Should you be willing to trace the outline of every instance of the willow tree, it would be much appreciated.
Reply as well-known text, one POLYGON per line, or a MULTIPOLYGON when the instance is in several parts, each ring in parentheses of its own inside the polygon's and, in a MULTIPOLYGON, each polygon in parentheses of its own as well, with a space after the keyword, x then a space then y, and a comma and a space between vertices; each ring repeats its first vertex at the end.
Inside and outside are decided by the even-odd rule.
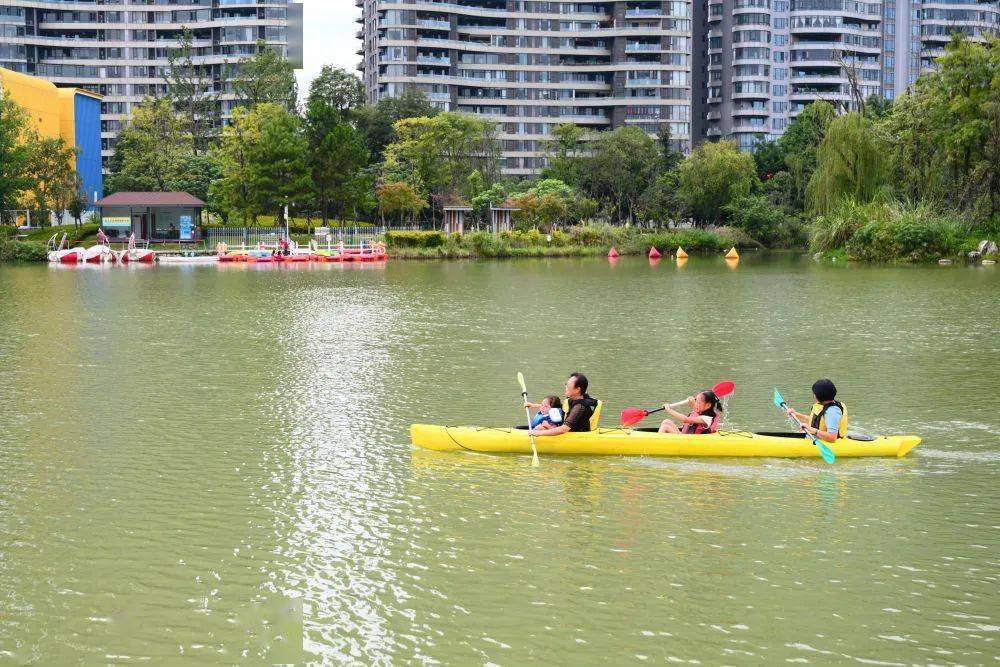
POLYGON ((883 190, 886 183, 887 163, 885 150, 870 120, 857 113, 850 113, 832 120, 818 151, 816 168, 810 179, 806 195, 810 212, 817 215, 825 214, 840 202, 849 198, 861 203, 871 202, 883 190))

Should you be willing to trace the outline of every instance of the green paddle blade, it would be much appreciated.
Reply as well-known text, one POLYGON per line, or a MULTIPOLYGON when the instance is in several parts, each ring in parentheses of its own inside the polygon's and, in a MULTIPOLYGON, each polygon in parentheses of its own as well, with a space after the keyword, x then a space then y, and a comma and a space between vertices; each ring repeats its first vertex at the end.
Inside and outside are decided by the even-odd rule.
POLYGON ((526 387, 524 377, 522 373, 518 371, 517 378, 519 383, 523 394, 527 394, 526 387))
POLYGON ((775 405, 780 408, 784 407, 785 402, 783 398, 777 389, 778 388, 774 388, 773 399, 775 405))

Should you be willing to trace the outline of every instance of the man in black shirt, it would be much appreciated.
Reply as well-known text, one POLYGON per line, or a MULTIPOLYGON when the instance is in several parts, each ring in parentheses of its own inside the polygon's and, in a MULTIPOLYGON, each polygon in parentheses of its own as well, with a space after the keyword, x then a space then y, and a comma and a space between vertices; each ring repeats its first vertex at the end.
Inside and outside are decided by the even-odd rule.
POLYGON ((570 375, 565 387, 566 395, 569 400, 563 424, 553 428, 532 431, 535 436, 553 436, 568 432, 585 432, 590 431, 590 421, 598 402, 587 394, 589 383, 585 375, 576 371, 570 375))

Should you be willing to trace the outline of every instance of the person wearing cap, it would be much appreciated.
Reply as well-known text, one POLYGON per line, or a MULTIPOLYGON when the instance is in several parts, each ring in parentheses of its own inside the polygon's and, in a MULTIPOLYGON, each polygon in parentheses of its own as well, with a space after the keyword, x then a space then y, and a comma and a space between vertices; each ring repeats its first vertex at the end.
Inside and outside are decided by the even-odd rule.
POLYGON ((788 409, 788 414, 801 423, 805 431, 828 443, 832 443, 847 436, 848 416, 846 405, 836 400, 837 390, 833 382, 829 379, 820 379, 813 384, 812 389, 816 402, 808 415, 788 409))

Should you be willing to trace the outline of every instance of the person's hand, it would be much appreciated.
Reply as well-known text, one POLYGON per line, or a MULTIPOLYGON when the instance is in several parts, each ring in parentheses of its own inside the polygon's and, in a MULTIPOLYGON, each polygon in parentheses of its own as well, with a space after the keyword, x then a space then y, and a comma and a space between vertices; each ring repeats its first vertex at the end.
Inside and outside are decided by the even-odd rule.
POLYGON ((527 409, 530 409, 532 405, 530 402, 526 401, 524 401, 523 407, 527 409))

